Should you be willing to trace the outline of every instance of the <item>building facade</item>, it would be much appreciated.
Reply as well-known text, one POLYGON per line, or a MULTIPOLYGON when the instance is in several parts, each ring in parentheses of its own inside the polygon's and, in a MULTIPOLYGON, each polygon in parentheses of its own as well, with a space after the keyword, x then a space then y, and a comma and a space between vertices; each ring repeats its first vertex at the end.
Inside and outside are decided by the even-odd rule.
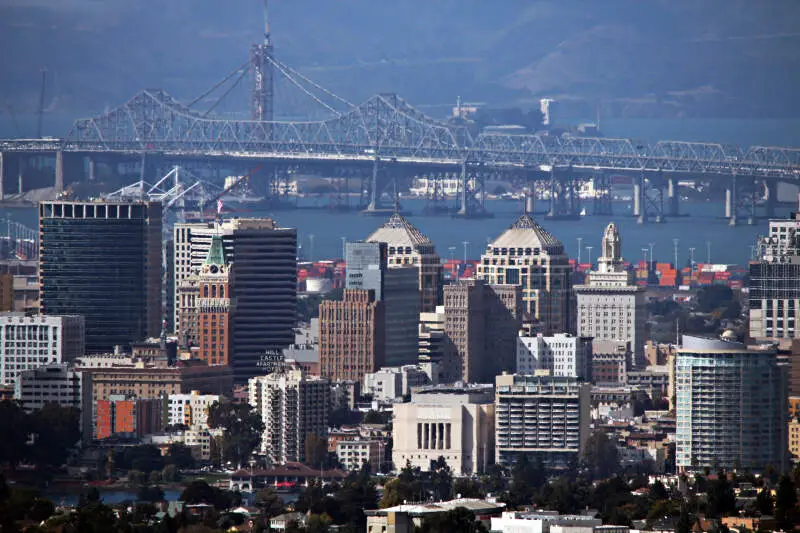
POLYGON ((416 365, 405 365, 401 367, 384 367, 375 372, 366 374, 364 378, 363 393, 370 394, 374 400, 393 401, 410 393, 413 387, 430 384, 429 375, 420 367, 416 365))
POLYGON ((199 292, 197 300, 199 358, 211 365, 228 365, 232 364, 231 343, 231 325, 234 306, 231 294, 230 278, 232 265, 226 260, 221 236, 213 236, 208 255, 201 268, 197 280, 199 292))
POLYGON ((39 266, 41 313, 47 315, 82 315, 85 321, 87 353, 112 352, 115 345, 127 345, 142 338, 159 336, 162 326, 161 278, 162 250, 162 205, 158 202, 124 201, 119 202, 103 201, 44 201, 39 207, 40 252, 39 266))
POLYGON ((457 349, 446 331, 446 318, 445 309, 443 305, 437 306, 434 312, 420 312, 420 319, 418 339, 418 364, 425 369, 432 383, 454 383, 462 378, 462 369, 457 349))
POLYGON ((185 426, 190 429, 203 429, 208 430, 208 411, 213 404, 220 401, 220 395, 212 394, 200 394, 199 391, 195 390, 189 393, 181 394, 171 394, 167 396, 167 416, 166 425, 171 426, 185 426))
POLYGON ((444 294, 445 332, 455 351, 457 360, 460 364, 460 379, 466 382, 487 382, 502 371, 513 371, 516 365, 516 338, 522 323, 522 312, 523 304, 519 287, 512 285, 490 285, 481 280, 460 280, 445 287, 444 294))
POLYGON ((396 212, 379 228, 366 239, 367 242, 379 242, 386 243, 388 255, 388 268, 399 268, 412 266, 417 268, 420 303, 419 308, 421 312, 433 312, 442 299, 442 277, 443 271, 440 257, 436 252, 434 243, 409 222, 406 218, 396 212))
POLYGON ((2 273, 0 276, 0 312, 9 312, 14 311, 15 296, 14 291, 14 275, 10 273, 2 273))
POLYGON ((566 333, 558 333, 551 336, 538 335, 534 337, 521 336, 517 338, 517 356, 516 373, 534 375, 538 371, 546 371, 553 376, 558 376, 578 378, 588 382, 592 381, 592 344, 591 339, 576 337, 566 333))
POLYGON ((797 321, 800 316, 800 207, 788 220, 770 220, 769 236, 759 240, 759 257, 757 261, 752 261, 749 266, 749 311, 750 337, 756 339, 800 339, 800 325, 797 321))
POLYGON ((345 380, 362 381, 365 374, 375 371, 385 365, 385 313, 384 302, 375 300, 374 291, 357 289, 345 289, 342 301, 323 301, 319 307, 319 323, 320 333, 319 354, 321 375, 335 381, 345 380))
POLYGON ((68 363, 85 354, 85 341, 84 318, 80 316, 27 316, 22 313, 10 312, 12 313, 0 313, 0 384, 13 385, 21 372, 52 364, 68 363))
POLYGON ((520 286, 524 309, 539 325, 543 333, 574 332, 574 312, 572 298, 572 269, 562 243, 540 226, 527 212, 516 220, 510 228, 489 244, 477 267, 477 277, 491 284, 520 286))
POLYGON ((545 465, 564 466, 580 456, 589 435, 590 421, 590 385, 572 377, 530 376, 504 374, 496 377, 495 437, 496 463, 511 465, 521 454, 542 460, 545 465))
POLYGON ((268 375, 251 378, 248 383, 249 403, 261 417, 265 427, 261 443, 261 453, 265 454, 273 463, 301 462, 305 460, 305 443, 311 433, 321 438, 327 437, 328 415, 330 407, 330 382, 326 379, 315 377, 306 377, 301 370, 280 370, 268 375))
POLYGON ((787 450, 788 395, 785 369, 778 364, 774 347, 747 348, 739 342, 704 338, 684 335, 682 346, 678 351, 676 359, 676 464, 680 471, 696 471, 706 468, 763 470, 769 464, 780 470, 786 466, 787 450))
POLYGON ((92 407, 91 402, 91 376, 71 369, 68 364, 56 364, 43 366, 33 369, 22 371, 16 379, 14 391, 14 399, 20 402, 23 409, 28 413, 41 409, 48 404, 56 404, 63 407, 71 407, 80 410, 80 427, 85 443, 91 438, 92 407))
POLYGON ((634 281, 633 274, 625 268, 621 253, 622 241, 616 226, 613 222, 607 226, 602 241, 602 254, 598 261, 598 268, 590 272, 586 284, 574 286, 577 299, 577 332, 579 336, 590 337, 600 340, 630 342, 633 359, 632 366, 644 367, 645 320, 646 318, 644 288, 637 286, 634 281))
POLYGON ((382 440, 352 439, 338 441, 336 448, 336 453, 338 461, 343 468, 348 471, 357 471, 361 469, 364 464, 368 464, 372 472, 378 472, 385 462, 385 444, 382 440))
POLYGON ((174 274, 176 322, 178 338, 189 343, 199 338, 199 315, 197 309, 199 286, 193 279, 198 275, 207 257, 215 236, 221 236, 225 260, 234 265, 228 281, 229 297, 235 301, 235 313, 231 313, 229 337, 232 369, 237 383, 245 383, 251 377, 268 371, 275 362, 272 355, 293 344, 296 321, 297 258, 297 237, 295 229, 279 227, 272 219, 232 219, 221 222, 176 224, 173 232, 174 252, 174 274))
POLYGON ((425 471, 429 471, 431 462, 443 457, 455 475, 471 475, 483 473, 494 457, 494 415, 493 390, 492 386, 452 387, 437 386, 415 391, 412 395, 410 403, 395 404, 393 411, 393 439, 392 460, 396 471, 402 468, 408 463, 425 471))
POLYGON ((347 278, 346 289, 373 290, 376 300, 384 303, 385 322, 383 327, 385 334, 385 346, 384 351, 386 364, 395 366, 415 363, 417 359, 417 333, 420 311, 418 281, 418 268, 414 266, 396 265, 392 268, 388 267, 387 245, 383 242, 348 242, 346 246, 347 278))
POLYGON ((101 440, 113 437, 132 438, 140 438, 146 435, 163 431, 165 426, 163 417, 164 409, 164 398, 151 398, 147 399, 139 398, 129 395, 111 395, 108 400, 97 400, 95 407, 95 414, 94 439, 101 440))

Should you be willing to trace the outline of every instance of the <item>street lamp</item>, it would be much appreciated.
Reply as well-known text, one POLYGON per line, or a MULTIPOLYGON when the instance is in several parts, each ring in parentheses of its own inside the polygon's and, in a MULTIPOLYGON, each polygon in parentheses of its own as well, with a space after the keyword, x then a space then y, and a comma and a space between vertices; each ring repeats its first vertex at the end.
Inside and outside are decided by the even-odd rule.
POLYGON ((342 259, 345 260, 346 260, 346 237, 344 236, 341 237, 342 247, 342 259))
POLYGON ((577 263, 580 264, 581 262, 581 251, 583 238, 582 237, 578 237, 577 239, 578 243, 578 248, 577 263))
POLYGON ((588 262, 591 270, 592 264, 592 253, 593 246, 586 246, 586 249, 588 253, 588 257, 589 255, 588 262))
POLYGON ((468 251, 469 241, 462 241, 464 252, 464 263, 466 266, 468 251))
POLYGON ((309 239, 310 243, 309 250, 309 260, 313 262, 314 258, 314 241, 315 235, 313 234, 309 234, 309 239))
POLYGON ((676 270, 679 268, 678 263, 678 249, 679 239, 677 238, 673 238, 674 250, 674 267, 676 270))

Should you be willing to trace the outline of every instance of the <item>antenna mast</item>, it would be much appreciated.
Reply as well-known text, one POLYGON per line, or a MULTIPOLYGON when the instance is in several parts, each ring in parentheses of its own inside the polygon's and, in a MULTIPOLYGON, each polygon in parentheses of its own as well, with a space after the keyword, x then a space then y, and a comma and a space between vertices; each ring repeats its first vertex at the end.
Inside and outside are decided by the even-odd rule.
POLYGON ((262 43, 254 44, 251 49, 251 56, 250 67, 253 78, 253 86, 251 98, 251 119, 259 121, 273 121, 273 48, 271 38, 271 33, 268 11, 268 0, 263 0, 264 34, 262 43))

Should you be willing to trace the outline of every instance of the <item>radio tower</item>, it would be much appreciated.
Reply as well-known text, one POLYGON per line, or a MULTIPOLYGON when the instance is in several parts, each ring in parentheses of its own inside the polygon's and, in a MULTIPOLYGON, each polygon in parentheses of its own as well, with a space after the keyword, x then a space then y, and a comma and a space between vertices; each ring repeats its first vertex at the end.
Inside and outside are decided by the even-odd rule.
POLYGON ((251 119, 259 121, 273 121, 273 47, 270 35, 270 27, 268 13, 268 0, 263 0, 264 30, 264 41, 253 45, 251 49, 251 70, 253 77, 253 88, 251 100, 251 119))

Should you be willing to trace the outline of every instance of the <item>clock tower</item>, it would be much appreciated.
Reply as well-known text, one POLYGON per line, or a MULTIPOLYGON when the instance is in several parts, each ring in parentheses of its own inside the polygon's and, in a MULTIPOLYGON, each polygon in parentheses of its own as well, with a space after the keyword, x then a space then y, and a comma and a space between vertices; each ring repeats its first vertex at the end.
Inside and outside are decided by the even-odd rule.
POLYGON ((231 317, 234 307, 230 284, 230 275, 232 264, 226 260, 222 237, 216 234, 212 238, 207 257, 201 267, 198 278, 199 294, 197 301, 197 309, 199 321, 198 333, 199 341, 199 357, 210 365, 230 365, 232 361, 230 334, 231 317))

